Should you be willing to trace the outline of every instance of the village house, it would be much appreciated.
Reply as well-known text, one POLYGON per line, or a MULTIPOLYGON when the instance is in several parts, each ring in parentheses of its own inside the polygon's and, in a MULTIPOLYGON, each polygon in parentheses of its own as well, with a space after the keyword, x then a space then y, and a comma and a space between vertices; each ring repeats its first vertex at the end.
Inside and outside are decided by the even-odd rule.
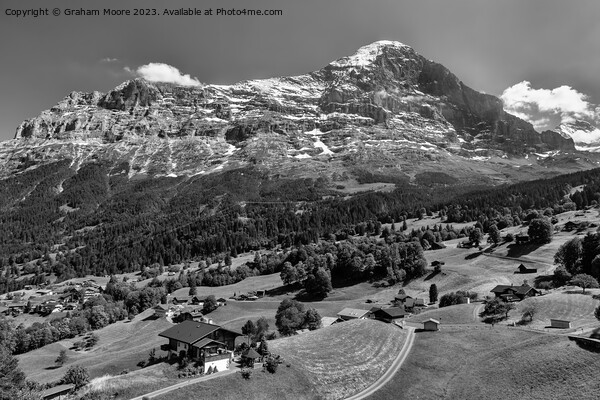
POLYGON ((526 268, 524 264, 520 264, 515 273, 522 274, 533 273, 537 273, 537 268, 526 268))
POLYGON ((367 319, 370 312, 369 310, 356 309, 350 308, 344 308, 344 309, 340 311, 337 315, 338 316, 338 320, 343 321, 345 321, 353 319, 367 319))
POLYGON ((507 302, 511 302, 520 301, 528 297, 538 296, 540 292, 534 288, 526 284, 518 286, 508 285, 498 285, 490 291, 497 297, 501 298, 507 302))
POLYGON ((515 236, 516 244, 523 244, 528 243, 530 239, 528 235, 520 233, 515 236))
POLYGON ((159 334, 159 336, 169 339, 167 347, 169 358, 184 355, 195 361, 201 362, 206 372, 210 367, 212 371, 222 371, 228 368, 232 360, 235 340, 238 336, 242 336, 242 333, 223 328, 217 325, 193 321, 188 320, 180 323, 173 327, 159 334))
POLYGON ((406 313, 403 307, 392 307, 385 309, 377 309, 372 312, 373 318, 380 320, 385 322, 392 323, 398 319, 403 319, 406 313))

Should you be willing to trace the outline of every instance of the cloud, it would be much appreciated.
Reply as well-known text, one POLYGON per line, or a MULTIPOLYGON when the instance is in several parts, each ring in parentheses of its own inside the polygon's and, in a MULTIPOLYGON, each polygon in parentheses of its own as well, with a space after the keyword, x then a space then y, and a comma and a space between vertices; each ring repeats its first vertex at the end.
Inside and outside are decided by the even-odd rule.
POLYGON ((123 68, 128 72, 152 82, 162 82, 173 83, 184 86, 200 86, 201 84, 197 78, 193 78, 188 74, 182 74, 179 69, 170 65, 162 63, 151 63, 138 67, 135 71, 128 67, 123 68))
POLYGON ((106 58, 101 59, 101 62, 106 63, 114 63, 119 61, 119 59, 115 58, 106 57, 106 58))
POLYGON ((575 120, 600 121, 600 108, 589 102, 588 97, 569 86, 564 85, 553 89, 533 89, 529 81, 523 81, 506 89, 500 96, 504 103, 504 110, 533 124, 536 129, 540 130, 552 128, 559 123, 575 122, 575 120))

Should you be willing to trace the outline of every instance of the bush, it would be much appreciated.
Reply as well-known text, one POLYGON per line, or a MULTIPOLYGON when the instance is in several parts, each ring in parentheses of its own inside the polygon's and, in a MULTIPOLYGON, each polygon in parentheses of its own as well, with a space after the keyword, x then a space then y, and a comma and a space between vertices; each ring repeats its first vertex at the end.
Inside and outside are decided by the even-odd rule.
POLYGON ((241 375, 244 379, 248 380, 250 379, 252 374, 252 370, 247 368, 245 368, 241 370, 241 375))
POLYGON ((273 374, 276 373, 279 362, 278 361, 275 356, 269 356, 264 363, 264 367, 265 367, 267 371, 273 374))

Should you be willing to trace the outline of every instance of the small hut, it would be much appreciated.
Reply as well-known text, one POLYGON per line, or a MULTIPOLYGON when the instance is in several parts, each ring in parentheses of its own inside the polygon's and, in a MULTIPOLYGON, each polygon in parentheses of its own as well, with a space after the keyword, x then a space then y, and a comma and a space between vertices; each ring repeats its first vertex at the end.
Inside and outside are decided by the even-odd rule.
POLYGON ((249 348, 242 356, 243 364, 247 365, 249 367, 254 367, 255 360, 260 359, 261 357, 253 348, 249 348))
POLYGON ((426 331, 438 331, 440 322, 439 321, 432 318, 431 318, 424 322, 424 328, 422 328, 426 331))

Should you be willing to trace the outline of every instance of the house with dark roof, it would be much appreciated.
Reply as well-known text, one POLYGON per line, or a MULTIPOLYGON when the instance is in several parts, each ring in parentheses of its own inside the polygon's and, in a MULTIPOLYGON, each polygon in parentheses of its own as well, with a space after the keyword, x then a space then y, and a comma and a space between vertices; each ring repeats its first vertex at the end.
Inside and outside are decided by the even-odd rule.
POLYGON ((515 236, 516 242, 516 244, 521 244, 528 243, 530 240, 529 235, 520 233, 515 236))
POLYGON ((406 314, 404 307, 390 307, 392 308, 380 309, 375 310, 372 314, 374 318, 386 322, 391 323, 398 319, 404 318, 406 314))
POLYGON ((532 273, 537 273, 537 268, 527 268, 524 264, 520 264, 515 273, 523 274, 532 273))
POLYGON ((222 371, 228 368, 233 356, 234 345, 236 337, 243 335, 238 332, 223 328, 217 325, 190 320, 186 320, 160 333, 159 336, 169 339, 168 347, 169 358, 179 355, 185 355, 194 360, 203 364, 205 372, 209 368, 216 369, 222 371))
POLYGON ((519 286, 507 285, 498 285, 490 291, 497 297, 499 297, 508 302, 520 301, 528 297, 538 296, 540 293, 539 291, 528 285, 524 284, 519 286))

